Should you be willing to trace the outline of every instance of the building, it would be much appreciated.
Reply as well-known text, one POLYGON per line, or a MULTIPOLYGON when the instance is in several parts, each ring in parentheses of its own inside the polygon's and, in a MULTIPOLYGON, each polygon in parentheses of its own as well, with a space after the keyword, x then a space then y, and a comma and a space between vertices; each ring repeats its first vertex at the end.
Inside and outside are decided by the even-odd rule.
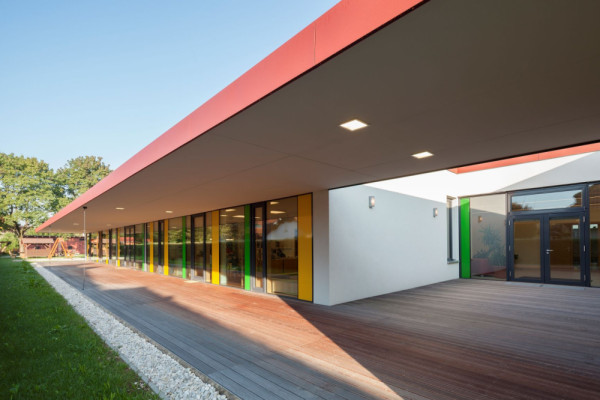
MULTIPOLYGON (((504 255, 506 279, 592 285, 590 253, 592 233, 579 236, 580 280, 571 273, 556 281, 545 254, 559 224, 565 243, 568 225, 573 240, 578 218, 578 232, 593 229, 589 214, 597 176, 576 171, 555 185, 576 184, 565 191, 580 198, 577 208, 546 209, 520 198, 520 191, 474 188, 462 192, 454 185, 432 200, 426 193, 470 174, 456 173, 466 166, 598 142, 600 75, 600 26, 594 17, 600 13, 600 3, 534 0, 520 3, 490 1, 366 1, 344 0, 208 101, 38 228, 38 232, 73 232, 83 227, 84 211, 93 255, 106 262, 163 274, 291 297, 327 305, 460 277, 502 277, 501 249, 490 245, 490 236, 479 238, 475 221, 505 221, 519 227, 503 245, 515 244, 504 255), (381 188, 383 184, 366 183, 441 171, 413 179, 442 178, 411 194, 381 188), (516 246, 537 241, 540 259, 516 246), (510 200, 522 208, 499 211, 510 200), (353 121, 363 129, 345 129, 340 125, 353 121), (539 261, 539 276, 526 271, 539 261), (491 198, 472 195, 493 192, 491 198)), ((512 184, 529 188, 549 186, 542 180, 524 183, 520 176, 512 176, 512 184)))
POLYGON ((49 254, 55 239, 51 237, 24 237, 20 239, 20 257, 24 258, 39 257, 48 257, 49 254))
MULTIPOLYGON (((48 257, 55 242, 58 237, 51 237, 46 236, 42 237, 23 237, 20 241, 20 257, 24 258, 37 257, 48 257)), ((75 255, 84 254, 85 252, 85 241, 84 237, 71 237, 66 239, 65 240, 65 247, 75 255)), ((64 252, 60 245, 58 248, 57 254, 63 254, 64 252)))

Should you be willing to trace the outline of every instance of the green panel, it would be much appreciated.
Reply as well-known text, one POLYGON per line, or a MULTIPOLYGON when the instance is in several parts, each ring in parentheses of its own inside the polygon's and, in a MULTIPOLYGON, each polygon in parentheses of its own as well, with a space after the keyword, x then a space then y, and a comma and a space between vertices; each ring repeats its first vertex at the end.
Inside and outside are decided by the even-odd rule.
POLYGON ((245 290, 250 290, 251 288, 251 231, 250 205, 246 205, 245 208, 245 257, 244 255, 245 263, 245 271, 244 286, 245 290))
POLYGON ((460 201, 460 278, 471 278, 471 261, 470 238, 470 198, 461 198, 460 201))
POLYGON ((187 251, 186 246, 186 237, 187 225, 186 216, 182 217, 182 275, 183 279, 187 279, 186 268, 186 255, 187 251))

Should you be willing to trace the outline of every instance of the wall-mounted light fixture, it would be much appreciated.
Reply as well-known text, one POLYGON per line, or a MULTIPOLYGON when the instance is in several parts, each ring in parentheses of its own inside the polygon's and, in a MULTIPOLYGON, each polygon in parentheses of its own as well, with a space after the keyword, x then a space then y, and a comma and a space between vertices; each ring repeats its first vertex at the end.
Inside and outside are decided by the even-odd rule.
POLYGON ((478 223, 481 223, 483 221, 483 217, 482 216, 478 216, 478 223))
POLYGON ((375 196, 369 196, 369 208, 371 208, 371 209, 375 207, 375 196))
POLYGON ((438 208, 433 208, 433 216, 434 218, 438 216, 438 208))

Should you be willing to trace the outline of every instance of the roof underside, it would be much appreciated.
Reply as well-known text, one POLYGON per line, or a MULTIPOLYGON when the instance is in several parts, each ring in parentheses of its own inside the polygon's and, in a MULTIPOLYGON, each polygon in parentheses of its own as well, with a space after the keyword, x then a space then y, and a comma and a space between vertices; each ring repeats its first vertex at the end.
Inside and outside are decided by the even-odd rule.
MULTIPOLYGON (((87 205, 87 230, 99 230, 287 196, 454 167, 597 141, 600 137, 600 24, 596 21, 600 11, 600 1, 449 1, 432 0, 396 19, 337 54, 304 73, 284 78, 287 83, 253 104, 242 104, 239 112, 216 121, 216 126, 202 131, 206 118, 211 118, 209 102, 149 146, 113 174, 38 229, 47 232, 71 232, 81 230, 82 206, 87 205), (370 124, 367 128, 351 133, 340 128, 338 124, 356 117, 370 124), (427 149, 436 156, 418 161, 410 155, 427 149), (170 149, 177 140, 188 143, 170 149), (176 139, 175 133, 188 136, 176 139)), ((344 26, 341 14, 354 3, 346 0, 320 18, 321 32, 327 33, 327 27, 344 26)), ((298 60, 288 54, 285 64, 271 62, 270 69, 292 69, 298 60)), ((319 35, 303 31, 289 43, 309 37, 316 50, 319 35)), ((277 53, 293 51, 285 45, 263 62, 277 60, 277 53)), ((260 86, 260 73, 246 78, 260 86)), ((416 1, 403 4, 406 11, 416 1)))

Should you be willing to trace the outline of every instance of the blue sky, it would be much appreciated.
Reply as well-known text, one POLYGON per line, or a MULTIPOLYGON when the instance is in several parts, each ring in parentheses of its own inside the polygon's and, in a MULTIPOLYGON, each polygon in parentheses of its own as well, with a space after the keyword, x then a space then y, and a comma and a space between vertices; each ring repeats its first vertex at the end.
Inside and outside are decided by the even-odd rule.
POLYGON ((334 5, 338 0, 313 0, 291 1, 272 0, 250 1, 218 0, 172 1, 59 1, 0 0, 0 152, 21 154, 45 160, 54 169, 61 167, 68 159, 83 155, 99 155, 114 169, 246 71, 334 5))

